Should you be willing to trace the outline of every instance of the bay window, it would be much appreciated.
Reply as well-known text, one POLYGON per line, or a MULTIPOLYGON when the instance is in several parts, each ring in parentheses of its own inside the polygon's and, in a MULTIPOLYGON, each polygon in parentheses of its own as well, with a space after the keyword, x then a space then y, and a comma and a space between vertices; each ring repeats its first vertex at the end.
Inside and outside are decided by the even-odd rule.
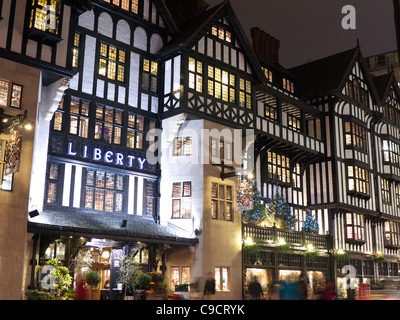
POLYGON ((351 165, 347 166, 348 188, 349 192, 352 193, 360 194, 365 195, 370 195, 370 194, 369 170, 361 168, 355 165, 351 165))
POLYGON ((346 240, 350 241, 351 242, 364 242, 365 240, 365 233, 364 216, 361 214, 359 214, 347 212, 345 217, 346 235, 346 240))

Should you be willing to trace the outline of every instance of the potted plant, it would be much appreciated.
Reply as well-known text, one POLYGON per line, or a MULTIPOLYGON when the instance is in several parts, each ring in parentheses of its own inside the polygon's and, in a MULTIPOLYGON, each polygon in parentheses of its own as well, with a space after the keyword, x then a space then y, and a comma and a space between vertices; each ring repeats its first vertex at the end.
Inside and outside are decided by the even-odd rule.
POLYGON ((135 283, 134 287, 136 290, 136 296, 138 300, 145 300, 147 292, 145 291, 149 291, 150 288, 151 278, 150 274, 146 273, 140 271, 137 275, 135 279, 135 283))
POLYGON ((101 281, 101 277, 99 273, 97 271, 93 270, 89 270, 85 275, 85 280, 88 285, 92 288, 96 288, 101 281))
POLYGON ((121 266, 119 270, 119 278, 117 279, 117 283, 121 283, 123 287, 123 291, 124 293, 125 299, 130 296, 133 298, 135 294, 135 284, 136 276, 138 275, 140 268, 139 264, 134 260, 134 255, 132 254, 129 256, 123 256, 121 260, 121 266))
POLYGON ((86 284, 90 287, 90 299, 93 300, 98 300, 100 297, 100 292, 97 288, 99 284, 101 281, 101 277, 99 273, 97 271, 93 270, 90 270, 85 273, 85 280, 86 284))
POLYGON ((148 295, 149 300, 163 300, 166 298, 162 295, 166 294, 166 291, 167 285, 165 282, 165 276, 162 274, 155 271, 156 272, 150 272, 151 279, 149 297, 148 295))

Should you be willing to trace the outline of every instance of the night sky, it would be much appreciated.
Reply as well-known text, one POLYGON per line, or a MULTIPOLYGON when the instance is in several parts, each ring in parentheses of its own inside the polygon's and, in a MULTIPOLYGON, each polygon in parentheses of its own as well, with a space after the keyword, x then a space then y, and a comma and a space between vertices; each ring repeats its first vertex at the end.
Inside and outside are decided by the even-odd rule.
MULTIPOLYGON (((281 41, 280 62, 284 67, 288 68, 356 47, 358 37, 362 52, 365 57, 390 51, 396 50, 396 43, 392 0, 229 0, 251 44, 250 28, 258 27, 281 41), (345 16, 342 12, 342 8, 346 5, 353 5, 356 10, 356 30, 343 30, 342 25, 342 20, 345 16)), ((222 0, 205 0, 211 7, 222 2, 222 0)))

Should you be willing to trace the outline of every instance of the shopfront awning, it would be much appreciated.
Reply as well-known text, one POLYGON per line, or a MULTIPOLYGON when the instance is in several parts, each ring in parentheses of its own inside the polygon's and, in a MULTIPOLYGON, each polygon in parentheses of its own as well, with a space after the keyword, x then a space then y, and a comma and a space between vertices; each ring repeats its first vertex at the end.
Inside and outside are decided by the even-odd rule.
POLYGON ((110 239, 115 241, 138 242, 157 244, 167 244, 171 246, 195 246, 199 239, 186 232, 171 225, 162 225, 155 223, 152 217, 129 216, 121 217, 114 217, 111 215, 68 212, 62 211, 53 211, 47 210, 32 218, 28 217, 28 224, 27 228, 30 233, 91 238, 110 239))

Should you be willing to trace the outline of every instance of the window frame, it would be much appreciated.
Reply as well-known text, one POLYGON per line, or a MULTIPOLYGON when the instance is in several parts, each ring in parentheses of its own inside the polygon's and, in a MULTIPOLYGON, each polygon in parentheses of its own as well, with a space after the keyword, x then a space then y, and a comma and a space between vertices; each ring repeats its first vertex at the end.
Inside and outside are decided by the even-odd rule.
POLYGON ((82 210, 107 213, 112 214, 124 214, 126 210, 125 202, 127 189, 126 186, 126 175, 115 172, 105 170, 96 168, 87 167, 83 169, 82 180, 82 191, 81 204, 80 206, 82 210), (112 193, 113 195, 112 209, 107 211, 107 201, 106 192, 112 193), (96 195, 101 193, 101 191, 103 195, 101 199, 102 200, 101 209, 97 208, 96 199, 96 195), (107 176, 113 175, 113 188, 107 187, 107 176), (98 172, 104 173, 103 185, 99 186, 100 181, 98 178, 98 172), (122 210, 117 210, 117 194, 122 197, 120 206, 122 210), (93 171, 92 184, 88 183, 88 173, 93 171), (118 176, 122 181, 122 189, 118 188, 118 176), (91 196, 91 200, 88 197, 88 190, 91 190, 92 194, 91 196), (91 202, 91 206, 88 205, 90 200, 91 202), (96 192, 98 189, 99 193, 96 192))
POLYGON ((172 189, 171 200, 172 206, 171 219, 191 219, 193 211, 192 202, 192 181, 182 181, 178 182, 172 182, 172 189), (189 195, 185 194, 185 184, 189 184, 189 195), (175 185, 179 185, 179 195, 174 194, 175 190, 175 185), (175 203, 179 204, 179 212, 175 212, 175 203), (183 210, 189 210, 189 215, 183 210))
POLYGON ((127 51, 115 45, 108 43, 104 41, 99 41, 98 48, 98 60, 97 75, 101 78, 107 81, 111 81, 117 84, 126 84, 128 66, 127 61, 127 51), (114 76, 110 75, 110 65, 115 64, 114 76), (110 48, 115 49, 115 59, 112 57, 110 57, 110 48), (120 79, 120 70, 122 70, 123 75, 123 79, 120 79), (123 61, 121 61, 121 52, 123 52, 123 61))
POLYGON ((267 176, 268 180, 269 180, 276 184, 291 185, 292 183, 292 173, 290 170, 290 159, 286 156, 274 152, 268 151, 266 161, 267 176), (279 178, 276 178, 277 175, 279 177, 279 172, 281 173, 279 178), (283 170, 285 171, 285 175, 282 174, 283 170), (283 157, 285 163, 283 166, 283 157), (277 173, 274 173, 274 168, 276 168, 275 171, 277 173), (287 178, 283 179, 284 175, 287 178), (271 172, 270 167, 272 170, 271 172))
MULTIPOLYGON (((5 104, 0 104, 0 107, 10 107, 16 109, 21 109, 22 105, 23 86, 19 84, 9 80, 4 79, 0 79, 0 82, 6 84, 7 86, 7 90, 2 91, 4 97, 5 94, 5 104), (19 90, 18 105, 13 105, 13 102, 14 88, 19 88, 19 90)), ((1 91, 1 86, 0 89, 1 91)))
POLYGON ((400 246, 400 225, 398 222, 386 220, 383 227, 384 235, 384 243, 385 247, 394 248, 399 248, 400 246))
POLYGON ((358 164, 346 164, 346 168, 347 188, 348 194, 358 196, 365 198, 370 198, 371 196, 370 173, 368 169, 357 165, 358 164), (365 188, 367 191, 365 194, 364 190, 360 190, 360 181, 363 189, 365 183, 365 188), (353 189, 351 189, 350 181, 353 180, 353 189), (350 175, 349 167, 352 167, 352 175, 350 175), (362 175, 365 173, 366 180, 362 175), (356 175, 361 173, 361 177, 356 175))
POLYGON ((345 145, 345 148, 350 149, 354 149, 363 152, 367 152, 367 135, 366 128, 364 125, 357 123, 350 119, 346 119, 342 122, 344 123, 345 145))
POLYGON ((116 145, 121 146, 122 142, 124 123, 123 119, 124 117, 124 110, 118 108, 112 107, 105 105, 95 103, 95 109, 94 124, 95 130, 94 134, 93 139, 97 141, 101 141, 111 145, 116 145), (105 130, 106 126, 108 127, 112 126, 111 141, 104 139, 107 137, 110 135, 105 135, 105 130), (107 121, 106 117, 107 117, 106 110, 111 108, 113 113, 112 118, 112 122, 107 121), (120 123, 116 122, 116 113, 119 112, 121 116, 120 123), (98 112, 99 108, 103 108, 103 111, 101 113, 103 117, 99 118, 100 112, 98 112), (117 136, 119 140, 117 144, 116 139, 117 136), (101 133, 97 131, 101 128, 101 133), (119 130, 119 134, 115 135, 119 130), (98 125, 101 124, 101 127, 98 125))
POLYGON ((63 15, 64 3, 60 0, 32 0, 30 3, 30 7, 29 9, 30 15, 29 24, 27 20, 28 33, 31 38, 36 39, 41 39, 44 43, 51 44, 56 44, 62 40, 61 35, 62 29, 63 15), (41 10, 42 15, 47 17, 49 10, 43 13, 43 7, 53 5, 52 1, 56 1, 55 11, 50 11, 50 15, 54 15, 56 20, 56 29, 44 28, 40 28, 36 25, 37 19, 40 14, 35 14, 41 10), (44 2, 47 4, 42 3, 40 2, 44 2), (56 31, 49 31, 54 30, 56 31))
POLYGON ((219 183, 215 182, 211 182, 211 192, 210 196, 211 200, 211 205, 210 209, 211 213, 211 219, 216 220, 234 222, 234 215, 235 211, 234 202, 234 188, 232 185, 219 183), (216 196, 214 195, 213 188, 214 185, 216 185, 216 196), (223 197, 221 197, 221 186, 223 189, 223 197), (228 189, 230 189, 230 200, 228 197, 228 189), (222 216, 221 214, 221 207, 224 211, 222 216), (230 211, 231 212, 226 208, 230 207, 230 211))
POLYGON ((158 93, 159 81, 159 77, 160 67, 159 63, 149 58, 142 57, 141 61, 140 78, 141 83, 140 86, 141 90, 151 94, 154 95, 158 93), (148 80, 146 82, 145 80, 147 76, 148 80), (155 65, 155 73, 153 68, 155 65), (147 61, 147 66, 146 64, 147 61))
POLYGON ((231 284, 230 281, 231 276, 230 271, 230 267, 220 266, 216 266, 215 269, 215 290, 221 292, 229 292, 231 284), (224 289, 224 271, 226 271, 226 289, 224 289))
POLYGON ((363 214, 351 212, 346 212, 345 215, 344 219, 345 229, 345 238, 346 242, 357 243, 365 243, 365 236, 366 238, 365 231, 365 218, 363 214), (349 233, 349 227, 351 230, 351 236, 349 233), (350 224, 349 221, 349 214, 351 218, 350 224), (361 240, 359 236, 361 230, 361 240), (355 235, 357 235, 357 239, 356 240, 355 235))

